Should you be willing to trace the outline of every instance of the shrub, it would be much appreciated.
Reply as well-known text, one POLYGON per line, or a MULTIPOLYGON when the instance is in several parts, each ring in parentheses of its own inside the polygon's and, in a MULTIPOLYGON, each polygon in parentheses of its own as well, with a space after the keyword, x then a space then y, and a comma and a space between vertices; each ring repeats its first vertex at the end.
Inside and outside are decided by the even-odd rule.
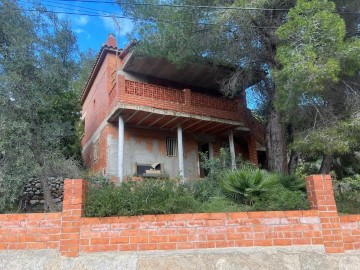
POLYGON ((131 181, 123 182, 119 187, 103 178, 91 178, 86 205, 86 216, 108 216, 123 215, 130 216, 134 215, 206 212, 229 212, 263 210, 284 210, 307 209, 308 207, 305 193, 303 191, 303 182, 297 178, 283 176, 265 171, 245 164, 238 170, 217 170, 217 181, 212 178, 201 180, 189 180, 184 185, 174 180, 162 179, 158 180, 150 179, 135 182, 131 181))
POLYGON ((353 214, 360 214, 360 175, 355 175, 352 177, 347 177, 340 180, 334 180, 334 185, 335 197, 338 209, 338 211, 342 213, 353 214))
POLYGON ((251 207, 247 205, 244 205, 238 204, 232 201, 225 197, 221 196, 216 196, 218 197, 211 197, 208 201, 204 202, 201 208, 201 212, 206 212, 210 213, 219 212, 236 212, 251 211, 251 207))
POLYGON ((224 194, 228 197, 240 203, 248 205, 252 205, 255 201, 259 200, 262 196, 274 190, 279 184, 279 182, 275 174, 271 174, 263 170, 258 169, 248 166, 243 166, 241 169, 233 171, 227 170, 222 174, 223 179, 221 183, 221 187, 224 194))
POLYGON ((203 179, 195 179, 187 181, 183 186, 184 190, 192 194, 194 198, 198 201, 203 203, 204 202, 208 201, 211 197, 218 196, 219 196, 221 192, 219 186, 216 182, 212 181, 207 178, 203 179))
POLYGON ((92 184, 89 189, 86 206, 86 215, 90 216, 132 215, 153 214, 163 214, 176 213, 193 212, 199 208, 200 202, 196 201, 194 197, 175 181, 171 180, 156 180, 150 179, 136 182, 128 181, 123 183, 118 187, 111 183, 106 183, 101 186, 97 184, 92 184))
POLYGON ((278 210, 276 211, 283 210, 300 210, 298 209, 304 210, 309 209, 309 205, 307 199, 306 193, 299 191, 291 191, 285 188, 280 186, 275 192, 268 193, 255 202, 251 210, 258 211, 273 211, 278 210))
POLYGON ((278 174, 277 177, 280 184, 285 188, 291 191, 299 191, 306 192, 306 187, 305 178, 298 177, 297 175, 288 175, 278 174))

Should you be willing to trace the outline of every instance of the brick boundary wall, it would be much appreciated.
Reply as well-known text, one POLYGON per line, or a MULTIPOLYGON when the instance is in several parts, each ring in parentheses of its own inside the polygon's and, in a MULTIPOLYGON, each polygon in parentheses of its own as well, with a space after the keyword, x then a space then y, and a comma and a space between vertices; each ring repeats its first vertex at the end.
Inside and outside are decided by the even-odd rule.
POLYGON ((342 253, 348 250, 360 250, 360 215, 349 215, 339 217, 336 207, 332 186, 331 177, 327 175, 316 175, 307 177, 306 181, 308 197, 311 209, 304 211, 280 211, 258 212, 218 213, 178 214, 166 215, 150 215, 127 217, 84 218, 84 205, 87 188, 87 181, 80 179, 66 179, 64 187, 64 204, 62 213, 18 214, 6 214, 0 215, 0 250, 13 250, 52 249, 59 250, 62 256, 75 257, 81 252, 163 250, 197 249, 212 248, 262 246, 322 245, 327 253, 342 253))

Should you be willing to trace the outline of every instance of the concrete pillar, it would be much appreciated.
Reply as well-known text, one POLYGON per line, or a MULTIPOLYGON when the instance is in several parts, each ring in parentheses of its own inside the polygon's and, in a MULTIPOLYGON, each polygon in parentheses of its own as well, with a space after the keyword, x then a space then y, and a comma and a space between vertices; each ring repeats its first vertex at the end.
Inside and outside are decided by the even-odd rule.
POLYGON ((185 182, 184 171, 184 161, 183 144, 183 140, 182 127, 179 125, 178 124, 177 131, 178 152, 179 160, 179 174, 181 178, 183 183, 185 182))
POLYGON ((118 178, 119 182, 122 182, 124 174, 123 170, 124 166, 124 143, 124 122, 121 116, 119 116, 118 125, 119 123, 118 132, 118 178))
POLYGON ((214 156, 213 144, 210 142, 209 145, 209 159, 212 159, 214 156))
POLYGON ((229 134, 229 142, 231 158, 231 164, 232 170, 235 170, 236 168, 235 149, 233 135, 233 131, 231 130, 229 134))

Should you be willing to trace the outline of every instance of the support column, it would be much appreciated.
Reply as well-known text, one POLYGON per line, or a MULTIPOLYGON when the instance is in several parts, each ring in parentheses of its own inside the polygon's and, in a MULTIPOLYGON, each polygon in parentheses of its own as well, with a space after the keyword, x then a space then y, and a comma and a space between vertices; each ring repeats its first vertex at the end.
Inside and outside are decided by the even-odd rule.
POLYGON ((124 174, 123 170, 124 166, 124 153, 123 155, 124 149, 124 122, 121 116, 119 116, 118 125, 119 126, 118 129, 118 178, 119 182, 122 182, 124 174))
POLYGON ((209 144, 209 159, 211 159, 215 156, 214 155, 213 145, 211 141, 209 144))
POLYGON ((235 170, 236 168, 235 150, 233 135, 233 131, 231 130, 229 134, 229 142, 231 158, 231 164, 232 170, 235 170))
POLYGON ((181 178, 183 183, 185 182, 184 171, 184 159, 183 146, 183 142, 182 127, 179 125, 178 124, 177 131, 177 143, 178 147, 179 165, 179 174, 181 178))

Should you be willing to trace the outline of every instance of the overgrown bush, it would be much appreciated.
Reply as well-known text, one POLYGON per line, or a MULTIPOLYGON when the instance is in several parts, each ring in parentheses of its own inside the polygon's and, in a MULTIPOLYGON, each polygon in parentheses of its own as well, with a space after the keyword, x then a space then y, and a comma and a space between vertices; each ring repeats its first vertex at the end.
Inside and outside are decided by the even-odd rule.
POLYGON ((224 171, 222 175, 221 187, 224 194, 228 197, 242 204, 253 205, 255 201, 259 200, 263 195, 272 191, 278 186, 279 182, 276 177, 276 175, 270 174, 263 170, 258 169, 248 166, 243 166, 241 169, 232 171, 228 170, 224 171))
POLYGON ((246 165, 235 171, 225 171, 223 175, 221 187, 224 194, 238 203, 251 206, 252 210, 284 210, 307 209, 308 205, 305 186, 305 181, 295 176, 290 176, 273 173, 246 165))
POLYGON ((346 177, 340 180, 335 179, 333 184, 335 193, 335 197, 337 205, 338 211, 342 213, 355 214, 360 214, 360 175, 357 174, 352 177, 346 177))
POLYGON ((103 216, 128 215, 185 213, 204 212, 227 212, 269 210, 284 210, 309 209, 305 191, 305 182, 303 178, 272 173, 258 168, 252 164, 243 162, 241 158, 237 159, 237 170, 231 170, 231 160, 229 150, 222 148, 218 156, 210 159, 204 154, 201 159, 201 164, 209 173, 205 179, 188 180, 184 185, 175 180, 163 179, 159 180, 149 179, 142 181, 127 181, 117 186, 103 178, 89 178, 91 183, 87 197, 86 216, 103 216))
POLYGON ((92 178, 87 198, 86 211, 86 216, 102 216, 156 214, 209 212, 227 212, 269 210, 285 210, 304 209, 308 208, 306 197, 301 180, 291 177, 281 176, 277 174, 272 174, 264 170, 257 169, 253 166, 244 165, 237 171, 219 170, 217 174, 218 179, 212 178, 188 180, 184 185, 175 180, 164 179, 158 180, 150 179, 135 182, 131 181, 124 182, 117 186, 103 178, 92 178))
POLYGON ((86 216, 100 216, 123 215, 161 214, 193 212, 200 207, 200 202, 196 200, 192 194, 188 192, 174 180, 157 180, 149 179, 142 181, 129 181, 122 183, 118 188, 112 183, 92 184, 90 186, 87 198, 86 211, 86 216))

